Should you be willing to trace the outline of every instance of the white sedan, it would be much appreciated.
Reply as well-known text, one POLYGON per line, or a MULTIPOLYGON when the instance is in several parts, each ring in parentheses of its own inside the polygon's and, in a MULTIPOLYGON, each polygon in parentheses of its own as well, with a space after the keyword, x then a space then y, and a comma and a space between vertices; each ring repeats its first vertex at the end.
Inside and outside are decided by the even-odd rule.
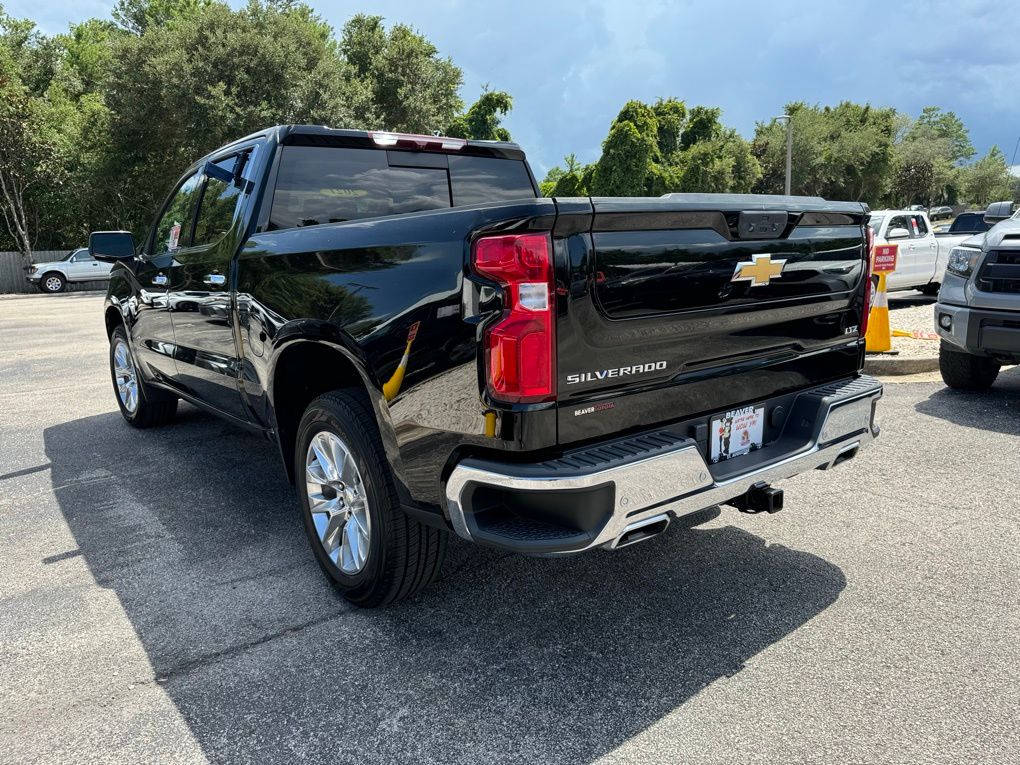
POLYGON ((46 293, 58 293, 64 290, 67 283, 109 279, 113 263, 94 260, 86 247, 70 251, 62 260, 33 264, 29 269, 27 280, 46 293))

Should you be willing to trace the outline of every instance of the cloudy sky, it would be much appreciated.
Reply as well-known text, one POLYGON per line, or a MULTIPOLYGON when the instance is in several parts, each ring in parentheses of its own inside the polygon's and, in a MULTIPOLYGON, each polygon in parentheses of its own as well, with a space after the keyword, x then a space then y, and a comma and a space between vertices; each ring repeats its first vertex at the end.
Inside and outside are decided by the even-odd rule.
MULTIPOLYGON (((648 0, 514 0, 499 3, 462 0, 376 0, 363 3, 310 0, 319 13, 337 29, 355 12, 366 11, 415 26, 465 71, 464 100, 470 103, 485 85, 512 93, 516 107, 506 123, 516 140, 524 146, 539 176, 572 151, 584 162, 595 159, 613 117, 626 100, 674 96, 693 104, 721 106, 724 121, 750 138, 756 122, 782 113, 784 103, 795 100, 832 105, 844 99, 894 107, 915 116, 924 105, 936 104, 963 117, 980 155, 997 143, 1010 160, 1020 132, 1020 10, 1001 0, 808 2, 773 0, 767 2, 648 0)), ((33 18, 46 33, 62 32, 69 23, 91 16, 107 17, 113 0, 0 0, 11 15, 33 18)))

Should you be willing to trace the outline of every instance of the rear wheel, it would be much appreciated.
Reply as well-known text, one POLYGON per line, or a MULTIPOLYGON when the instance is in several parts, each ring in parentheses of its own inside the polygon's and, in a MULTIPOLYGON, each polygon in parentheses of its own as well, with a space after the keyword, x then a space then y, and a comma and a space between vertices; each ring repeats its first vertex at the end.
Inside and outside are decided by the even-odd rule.
POLYGON ((174 418, 178 403, 177 397, 146 385, 138 370, 123 327, 119 326, 113 331, 110 341, 110 366, 114 389, 122 416, 132 427, 145 428, 166 424, 174 418))
POLYGON ((941 285, 940 283, 932 282, 920 288, 919 287, 919 291, 928 296, 936 296, 940 289, 941 285))
POLYGON ((50 294, 60 293, 66 288, 66 280, 64 276, 57 272, 50 272, 43 275, 39 282, 39 287, 42 292, 50 294))
POLYGON ((295 455, 295 480, 302 505, 305 529, 317 561, 336 589, 349 601, 364 608, 389 604, 410 596, 427 586, 441 570, 447 542, 447 532, 414 521, 401 508, 376 425, 366 402, 357 391, 344 389, 325 394, 314 400, 306 410, 299 427, 295 455))
POLYGON ((940 346, 939 361, 941 375, 946 385, 952 388, 964 390, 986 390, 993 384, 1000 370, 1000 364, 993 359, 950 349, 944 341, 940 346))

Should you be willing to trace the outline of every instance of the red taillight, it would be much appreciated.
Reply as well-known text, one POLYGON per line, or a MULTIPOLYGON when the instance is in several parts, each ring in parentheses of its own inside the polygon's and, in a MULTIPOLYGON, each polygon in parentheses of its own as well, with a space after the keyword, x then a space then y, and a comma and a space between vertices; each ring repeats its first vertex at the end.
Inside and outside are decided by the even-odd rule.
POLYGON ((499 321, 485 330, 484 345, 487 384, 491 395, 498 400, 515 403, 548 401, 555 398, 555 336, 552 263, 549 236, 537 234, 482 237, 474 245, 473 265, 476 273, 499 282, 504 288, 505 308, 499 321))
POLYGON ((871 227, 866 223, 864 227, 866 241, 865 264, 864 275, 865 273, 865 288, 861 321, 859 327, 859 333, 862 338, 866 335, 870 315, 871 299, 873 288, 871 276, 872 270, 872 261, 874 245, 874 233, 871 227))

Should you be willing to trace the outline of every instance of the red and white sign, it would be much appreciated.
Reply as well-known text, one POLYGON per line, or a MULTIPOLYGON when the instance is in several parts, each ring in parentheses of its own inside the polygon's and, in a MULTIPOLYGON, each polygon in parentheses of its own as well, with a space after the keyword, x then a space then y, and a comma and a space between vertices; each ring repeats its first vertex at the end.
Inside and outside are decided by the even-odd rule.
POLYGON ((898 250, 898 245, 894 244, 888 244, 886 245, 875 245, 873 250, 872 265, 872 273, 889 273, 896 270, 898 250))

